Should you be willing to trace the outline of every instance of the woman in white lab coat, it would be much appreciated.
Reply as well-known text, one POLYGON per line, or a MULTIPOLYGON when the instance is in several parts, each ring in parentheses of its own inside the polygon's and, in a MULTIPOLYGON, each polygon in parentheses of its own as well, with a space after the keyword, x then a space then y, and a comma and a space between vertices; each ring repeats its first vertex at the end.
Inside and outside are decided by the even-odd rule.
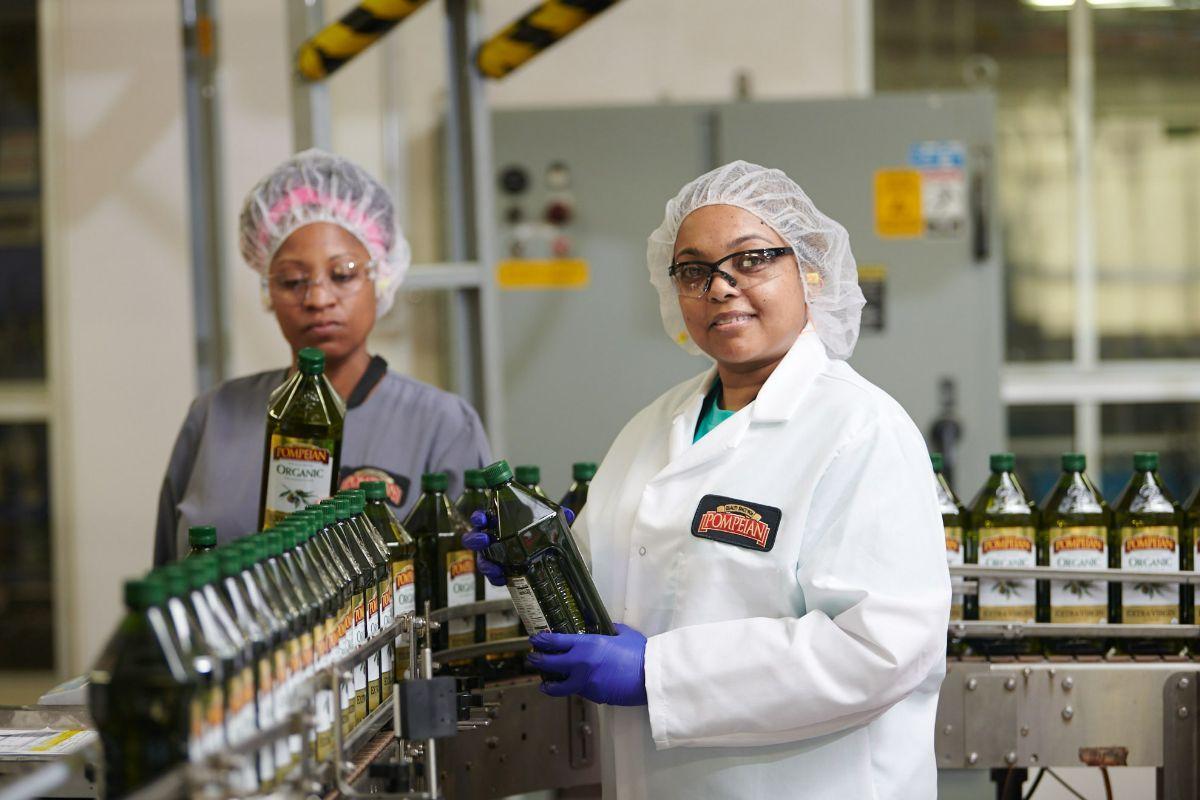
POLYGON ((649 238, 648 265, 668 334, 689 351, 705 353, 716 362, 711 370, 670 390, 634 417, 619 435, 597 473, 576 530, 601 595, 620 631, 617 637, 549 634, 533 636, 532 664, 565 680, 542 685, 549 695, 578 694, 606 705, 605 796, 654 800, 669 798, 932 798, 937 794, 933 739, 950 595, 941 522, 928 455, 919 432, 900 405, 845 363, 856 342, 863 300, 844 228, 821 213, 785 173, 736 161, 688 183, 667 205, 664 222, 649 238))

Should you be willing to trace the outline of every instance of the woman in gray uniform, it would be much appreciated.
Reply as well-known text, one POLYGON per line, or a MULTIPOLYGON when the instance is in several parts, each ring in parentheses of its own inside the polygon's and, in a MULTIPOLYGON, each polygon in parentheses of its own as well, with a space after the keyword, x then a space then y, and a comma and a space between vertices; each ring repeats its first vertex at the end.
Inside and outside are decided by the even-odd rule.
MULTIPOLYGON (((369 354, 366 340, 377 319, 388 311, 411 258, 409 246, 396 225, 392 200, 384 187, 357 164, 318 150, 308 150, 285 161, 249 192, 240 216, 240 250, 247 263, 260 274, 265 305, 273 312, 291 352, 292 365, 300 348, 314 346, 326 352, 326 374, 347 405, 339 484, 349 489, 368 479, 387 482, 388 497, 400 516, 408 512, 423 472, 448 471, 452 493, 460 490, 463 471, 489 462, 489 448, 477 414, 463 399, 390 370, 383 358, 369 354)), ((216 525, 220 542, 232 540, 256 528, 268 397, 294 366, 229 380, 193 401, 173 449, 161 491, 154 554, 156 565, 171 561, 186 552, 186 531, 191 525, 216 525)))

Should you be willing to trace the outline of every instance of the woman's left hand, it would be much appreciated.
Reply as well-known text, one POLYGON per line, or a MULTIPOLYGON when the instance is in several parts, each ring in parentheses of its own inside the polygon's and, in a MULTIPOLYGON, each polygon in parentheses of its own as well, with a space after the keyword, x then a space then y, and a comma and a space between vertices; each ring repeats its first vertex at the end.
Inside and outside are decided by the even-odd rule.
POLYGON ((646 637, 639 632, 622 624, 616 624, 617 635, 539 633, 529 639, 535 651, 528 658, 529 663, 541 672, 564 676, 562 680, 543 682, 540 689, 550 696, 580 695, 597 703, 628 706, 647 704, 644 668, 646 637))

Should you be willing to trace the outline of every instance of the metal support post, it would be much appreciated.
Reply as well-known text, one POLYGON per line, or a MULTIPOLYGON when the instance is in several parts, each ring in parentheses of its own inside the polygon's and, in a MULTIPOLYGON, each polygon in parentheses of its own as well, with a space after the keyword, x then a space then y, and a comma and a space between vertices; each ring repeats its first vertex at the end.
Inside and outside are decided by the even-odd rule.
MULTIPOLYGON (((331 110, 328 85, 325 81, 304 81, 295 69, 293 60, 289 58, 292 102, 293 150, 297 152, 313 147, 332 149, 331 110)), ((288 22, 288 52, 293 53, 314 34, 320 29, 324 21, 324 0, 285 0, 288 22)))
POLYGON ((216 0, 181 0, 180 5, 183 28, 185 79, 184 89, 190 218, 194 320, 198 389, 202 392, 216 385, 225 377, 227 352, 227 332, 225 328, 222 227, 224 218, 221 200, 221 157, 217 103, 216 0))
POLYGON ((451 261, 477 261, 481 270, 478 294, 462 290, 453 293, 454 384, 457 391, 470 399, 481 412, 494 451, 504 451, 500 332, 497 290, 492 273, 495 257, 493 225, 492 152, 490 120, 482 78, 473 67, 473 55, 480 41, 478 0, 446 0, 448 84, 446 183, 448 204, 448 226, 451 261))

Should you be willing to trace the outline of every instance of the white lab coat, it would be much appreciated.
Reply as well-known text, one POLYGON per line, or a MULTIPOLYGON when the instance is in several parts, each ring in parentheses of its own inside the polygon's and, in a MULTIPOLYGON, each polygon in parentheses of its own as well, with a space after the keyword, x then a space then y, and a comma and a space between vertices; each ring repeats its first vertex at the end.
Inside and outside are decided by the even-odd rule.
POLYGON ((936 797, 934 726, 950 599, 943 532, 928 455, 920 434, 899 404, 838 360, 830 359, 810 326, 800 337, 752 402, 693 445, 697 417, 716 370, 676 386, 635 416, 619 435, 596 475, 576 532, 590 558, 594 579, 611 615, 648 636, 645 664, 647 707, 605 707, 604 796, 629 800, 788 798, 843 800, 936 797), (693 518, 702 497, 711 493, 781 510, 774 546, 766 553, 692 535, 693 518))

